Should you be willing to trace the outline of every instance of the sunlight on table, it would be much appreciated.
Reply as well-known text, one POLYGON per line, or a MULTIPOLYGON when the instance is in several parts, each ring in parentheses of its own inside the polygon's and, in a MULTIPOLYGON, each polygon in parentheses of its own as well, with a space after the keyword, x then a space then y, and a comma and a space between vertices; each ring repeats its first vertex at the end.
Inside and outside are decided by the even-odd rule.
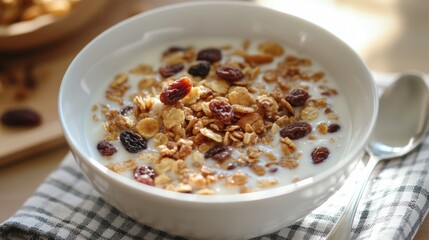
POLYGON ((429 26, 429 16, 425 13, 429 8, 429 1, 417 0, 404 1, 400 0, 328 0, 324 1, 316 0, 304 0, 300 1, 286 0, 257 0, 256 2, 264 6, 304 18, 328 30, 349 44, 364 60, 372 70, 381 71, 397 72, 412 69, 429 72, 429 66, 425 60, 429 51, 429 26))

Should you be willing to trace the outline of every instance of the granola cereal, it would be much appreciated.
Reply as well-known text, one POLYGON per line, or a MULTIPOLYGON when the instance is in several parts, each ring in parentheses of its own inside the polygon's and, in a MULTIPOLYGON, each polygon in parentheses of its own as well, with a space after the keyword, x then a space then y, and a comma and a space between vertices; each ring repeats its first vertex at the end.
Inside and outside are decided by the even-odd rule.
POLYGON ((94 156, 109 169, 138 182, 171 191, 204 195, 225 194, 244 194, 291 184, 312 176, 334 165, 342 155, 349 133, 347 110, 339 88, 328 73, 312 59, 280 43, 267 40, 252 40, 226 39, 197 41, 184 39, 171 45, 161 44, 147 53, 150 57, 141 57, 127 68, 121 67, 91 105, 87 128, 89 146, 94 150, 94 156), (133 136, 127 143, 132 151, 128 153, 119 138, 125 132, 133 136), (101 142, 113 150, 106 153, 106 147, 97 149, 96 145, 101 142), (133 138, 141 142, 143 146, 133 146, 133 138))

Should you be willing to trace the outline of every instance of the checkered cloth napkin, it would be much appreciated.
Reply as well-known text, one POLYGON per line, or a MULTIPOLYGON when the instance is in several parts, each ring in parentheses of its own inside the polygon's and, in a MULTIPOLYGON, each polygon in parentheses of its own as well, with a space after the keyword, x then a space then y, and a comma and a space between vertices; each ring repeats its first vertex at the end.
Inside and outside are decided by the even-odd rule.
MULTIPOLYGON (((0 239, 184 239, 165 232, 160 231, 141 224, 126 216, 104 201, 85 179, 69 153, 59 166, 13 216, 0 225, 0 239)), ((425 218, 429 208, 429 134, 423 144, 407 156, 379 164, 370 183, 367 192, 361 201, 353 227, 353 239, 412 239, 425 218)), ((270 234, 254 238, 257 239, 320 239, 327 235, 350 199, 352 192, 350 191, 363 168, 363 163, 360 163, 344 186, 326 202, 303 219, 292 225, 270 234)), ((387 85, 392 79, 382 78, 386 81, 379 81, 380 85, 387 85)))

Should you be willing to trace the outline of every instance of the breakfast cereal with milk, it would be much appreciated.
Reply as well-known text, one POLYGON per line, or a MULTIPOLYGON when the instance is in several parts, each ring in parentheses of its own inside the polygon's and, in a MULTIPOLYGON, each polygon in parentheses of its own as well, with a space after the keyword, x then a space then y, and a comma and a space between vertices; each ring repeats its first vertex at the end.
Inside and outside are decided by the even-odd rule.
POLYGON ((253 41, 234 39, 184 39, 168 45, 162 44, 156 48, 148 49, 134 65, 115 74, 92 105, 91 116, 86 125, 89 146, 95 158, 111 170, 143 184, 178 192, 209 195, 218 194, 247 193, 291 184, 312 176, 334 165, 344 153, 350 130, 350 123, 344 97, 328 73, 312 59, 278 42, 261 40, 253 41))

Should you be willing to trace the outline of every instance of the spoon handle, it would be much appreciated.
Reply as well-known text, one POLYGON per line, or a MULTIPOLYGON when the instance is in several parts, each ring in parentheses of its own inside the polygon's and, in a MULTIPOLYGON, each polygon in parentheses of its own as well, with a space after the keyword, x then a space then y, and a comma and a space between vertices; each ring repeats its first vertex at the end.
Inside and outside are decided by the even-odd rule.
POLYGON ((357 185, 354 193, 348 204, 344 210, 341 216, 330 232, 325 239, 329 240, 345 240, 350 239, 353 221, 358 207, 359 202, 363 194, 370 177, 375 167, 380 160, 379 158, 371 154, 370 153, 370 158, 364 170, 364 172, 357 185))

